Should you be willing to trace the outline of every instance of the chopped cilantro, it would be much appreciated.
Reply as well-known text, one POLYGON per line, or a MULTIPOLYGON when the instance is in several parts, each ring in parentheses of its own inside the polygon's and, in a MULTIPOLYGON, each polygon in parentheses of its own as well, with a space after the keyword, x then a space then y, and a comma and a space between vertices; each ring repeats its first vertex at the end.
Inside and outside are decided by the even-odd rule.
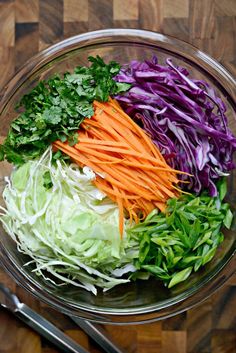
POLYGON ((118 83, 112 78, 120 71, 120 65, 112 60, 106 65, 100 56, 87 58, 91 64, 89 67, 76 67, 73 73, 66 72, 63 77, 56 75, 46 81, 42 81, 29 93, 23 96, 17 107, 21 112, 17 118, 12 122, 6 139, 0 147, 0 161, 6 159, 10 162, 19 165, 30 159, 34 158, 41 154, 52 142, 58 139, 64 142, 68 140, 70 145, 75 144, 78 140, 78 135, 77 131, 80 125, 85 118, 90 118, 94 113, 92 104, 94 100, 103 101, 107 101, 109 96, 130 89, 130 84, 118 83))
POLYGON ((46 189, 50 189, 53 185, 50 173, 50 171, 46 171, 43 175, 43 181, 44 181, 43 185, 46 189))

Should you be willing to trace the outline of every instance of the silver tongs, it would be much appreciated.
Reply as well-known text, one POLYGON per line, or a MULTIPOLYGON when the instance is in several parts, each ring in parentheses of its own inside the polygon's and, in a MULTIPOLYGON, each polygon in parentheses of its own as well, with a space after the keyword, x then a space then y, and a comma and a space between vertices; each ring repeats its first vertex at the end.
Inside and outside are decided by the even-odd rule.
POLYGON ((73 317, 71 316, 70 318, 89 336, 101 347, 102 347, 105 352, 110 353, 125 353, 125 351, 120 348, 117 344, 114 344, 108 334, 100 325, 91 323, 92 322, 77 317, 73 317))
POLYGON ((71 339, 55 326, 47 320, 38 314, 23 303, 21 303, 15 294, 14 294, 7 288, 4 285, 0 284, 0 304, 7 309, 24 322, 44 337, 54 344, 60 349, 68 353, 89 353, 88 351, 71 339))
MULTIPOLYGON (((55 326, 47 320, 27 306, 26 304, 20 302, 17 296, 10 291, 10 290, 0 283, 0 305, 10 311, 16 316, 44 337, 54 344, 60 349, 66 352, 81 353, 90 353, 82 347, 71 339, 55 326)), ((82 329, 98 344, 102 347, 105 352, 110 353, 125 353, 118 346, 113 343, 105 331, 99 325, 95 325, 90 322, 86 320, 75 317, 69 317, 82 329)))

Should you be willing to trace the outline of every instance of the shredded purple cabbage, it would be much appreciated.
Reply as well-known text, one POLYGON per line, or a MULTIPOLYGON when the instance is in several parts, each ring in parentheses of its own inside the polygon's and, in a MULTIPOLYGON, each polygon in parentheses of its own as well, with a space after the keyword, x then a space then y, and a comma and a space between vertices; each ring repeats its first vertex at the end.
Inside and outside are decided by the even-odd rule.
POLYGON ((213 88, 206 82, 189 78, 189 73, 186 68, 174 66, 170 58, 166 60, 166 65, 159 65, 156 56, 152 60, 143 62, 131 61, 129 65, 123 67, 115 79, 120 82, 132 83, 130 90, 115 97, 119 102, 124 110, 147 132, 164 156, 168 164, 175 168, 193 175, 193 177, 182 175, 181 180, 190 181, 184 187, 198 194, 203 189, 208 188, 210 196, 216 196, 217 192, 215 181, 235 167, 233 160, 233 153, 236 149, 236 139, 228 127, 225 104, 216 94, 213 88))

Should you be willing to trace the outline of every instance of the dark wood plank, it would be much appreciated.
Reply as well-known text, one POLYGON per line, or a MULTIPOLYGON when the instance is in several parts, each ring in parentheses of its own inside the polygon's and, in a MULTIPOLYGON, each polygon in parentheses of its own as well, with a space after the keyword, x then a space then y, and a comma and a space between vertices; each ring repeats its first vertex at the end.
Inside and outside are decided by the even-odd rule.
POLYGON ((18 58, 16 62, 15 67, 16 70, 20 68, 25 62, 38 52, 39 48, 39 24, 37 23, 16 23, 15 54, 17 58, 18 58))
POLYGON ((207 300, 197 307, 192 309, 187 312, 187 353, 206 353, 211 352, 211 332, 213 324, 212 317, 212 312, 213 310, 211 300, 207 300))
POLYGON ((102 0, 99 1, 95 0, 88 0, 89 17, 88 22, 88 28, 90 31, 97 30, 103 28, 107 28, 112 27, 113 17, 113 10, 112 1, 102 0))
POLYGON ((39 5, 39 32, 40 36, 39 43, 39 48, 40 50, 46 47, 51 44, 53 44, 61 40, 63 36, 63 0, 40 0, 39 5))

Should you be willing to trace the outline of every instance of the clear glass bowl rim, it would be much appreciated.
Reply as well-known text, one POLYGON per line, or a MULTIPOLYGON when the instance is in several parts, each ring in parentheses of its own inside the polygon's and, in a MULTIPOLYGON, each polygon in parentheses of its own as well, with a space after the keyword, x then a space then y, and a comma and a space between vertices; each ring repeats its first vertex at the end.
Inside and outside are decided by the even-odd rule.
MULTIPOLYGON (((217 81, 222 90, 226 92, 232 106, 236 112, 235 98, 236 96, 236 82, 232 75, 220 64, 217 61, 190 44, 179 39, 158 33, 144 30, 117 28, 115 29, 108 29, 89 32, 71 37, 60 42, 40 52, 34 56, 28 61, 22 67, 6 85, 0 94, 0 115, 2 115, 7 104, 12 97, 16 92, 27 80, 32 75, 51 61, 62 55, 66 52, 70 52, 79 48, 85 48, 93 45, 113 43, 128 43, 132 42, 138 44, 157 48, 159 47, 166 52, 175 53, 194 65, 217 81)), ((62 302, 49 293, 44 291, 33 281, 15 266, 9 258, 7 253, 0 242, 0 259, 4 268, 10 273, 17 283, 26 289, 36 297, 58 310, 68 314, 83 317, 90 320, 103 323, 111 323, 121 324, 150 322, 169 317, 186 310, 206 299, 217 289, 234 273, 236 261, 234 256, 236 247, 234 241, 234 249, 220 266, 211 274, 214 276, 192 290, 187 291, 176 297, 163 307, 159 305, 154 305, 135 310, 120 310, 116 312, 107 308, 100 309, 93 307, 76 306, 66 302, 62 302), (197 292, 200 286, 201 291, 197 292)))

